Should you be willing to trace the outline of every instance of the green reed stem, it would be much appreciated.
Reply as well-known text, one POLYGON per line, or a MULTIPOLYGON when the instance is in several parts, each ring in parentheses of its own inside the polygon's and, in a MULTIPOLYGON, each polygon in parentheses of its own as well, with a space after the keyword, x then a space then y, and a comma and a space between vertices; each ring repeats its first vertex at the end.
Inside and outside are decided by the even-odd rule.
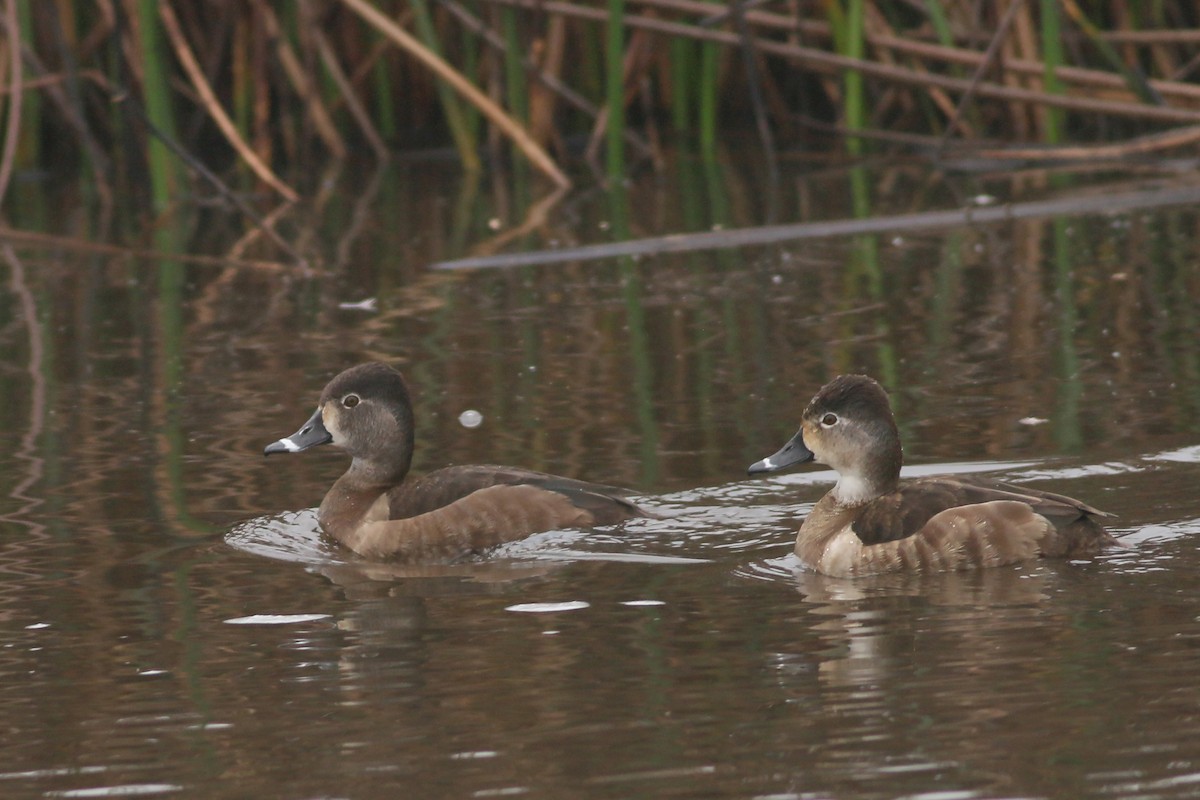
MULTIPOLYGON (((482 37, 476 32, 463 25, 461 30, 460 45, 463 60, 462 69, 463 74, 470 76, 480 74, 480 66, 482 55, 485 49, 482 37)), ((466 121, 474 141, 479 141, 482 135, 483 116, 473 104, 467 103, 465 107, 466 121)), ((479 9, 470 3, 473 12, 479 17, 479 9)))
MULTIPOLYGON (((165 58, 159 28, 156 0, 139 0, 137 27, 143 70, 143 102, 148 119, 157 130, 173 141, 177 140, 169 83, 169 69, 165 58)), ((177 164, 165 142, 153 133, 149 133, 149 165, 154 208, 161 210, 167 207, 178 185, 177 164)))
POLYGON ((944 46, 953 46, 953 35, 949 21, 941 4, 940 0, 926 0, 925 6, 932 26, 940 44, 944 46))
POLYGON ((857 219, 865 219, 871 217, 871 182, 869 176, 864 168, 860 166, 850 168, 851 191, 853 215, 857 219))
POLYGON ((719 80, 719 52, 715 43, 705 42, 701 47, 701 60, 699 98, 700 102, 699 115, 699 131, 701 156, 708 161, 716 158, 717 131, 719 96, 718 88, 719 80))
MULTIPOLYGON (((450 86, 445 81, 438 79, 436 83, 441 107, 464 168, 470 172, 478 171, 481 167, 476 139, 472 134, 470 125, 458 97, 450 86)), ((427 0, 410 0, 418 35, 425 47, 438 57, 442 56, 439 36, 433 23, 427 0)))
MULTIPOLYGON (((931 346, 927 352, 936 360, 944 357, 945 351, 951 340, 951 334, 955 320, 954 314, 962 283, 963 252, 967 245, 967 237, 962 229, 954 229, 948 232, 940 249, 934 276, 934 290, 931 300, 926 335, 931 346)), ((935 364, 927 364, 928 368, 933 369, 935 364)))
MULTIPOLYGON (((522 44, 517 25, 517 10, 507 6, 500 9, 501 27, 505 43, 504 62, 506 93, 509 111, 513 118, 524 126, 529 124, 529 98, 528 81, 522 61, 522 55, 526 49, 522 44)), ((524 163, 517 144, 513 143, 513 164, 524 163)))
MULTIPOLYGON (((25 92, 22 98, 21 117, 21 134, 18 139, 16 161, 20 165, 38 165, 40 160, 42 136, 38 135, 41 128, 41 93, 36 91, 25 92)), ((34 15, 31 3, 17 3, 18 25, 26 45, 33 47, 34 15)))
MULTIPOLYGON (((159 262, 157 300, 160 368, 165 404, 162 434, 167 446, 165 455, 166 479, 172 511, 169 515, 178 527, 169 531, 174 535, 193 533, 211 535, 219 529, 193 515, 189 508, 185 468, 188 440, 184 428, 184 414, 181 396, 185 377, 184 354, 187 345, 183 310, 186 306, 185 293, 187 278, 185 264, 168 257, 159 262)), ((155 232, 156 247, 163 253, 180 252, 183 246, 179 243, 180 229, 164 227, 155 232)))
POLYGON ((1189 245, 1190 237, 1184 232, 1191 224, 1189 210, 1164 214, 1162 230, 1155 239, 1159 244, 1155 249, 1162 250, 1161 256, 1147 259, 1152 274, 1149 282, 1157 296, 1158 307, 1167 310, 1164 319, 1168 321, 1164 352, 1170 353, 1170 369, 1177 390, 1173 393, 1178 407, 1185 410, 1188 429, 1195 433, 1200 433, 1200 342, 1194 333, 1200 329, 1200 319, 1193 292, 1189 287, 1191 274, 1178 266, 1193 263, 1189 245), (1177 265, 1171 270, 1167 265, 1177 265))
POLYGON ((689 130, 690 106, 692 94, 689 90, 691 86, 691 77, 694 73, 693 44, 682 37, 673 37, 670 42, 670 57, 669 61, 671 89, 671 113, 672 127, 677 135, 683 135, 689 130))
MULTIPOLYGON (((1041 42, 1043 51, 1044 73, 1044 88, 1048 93, 1060 94, 1064 93, 1064 85, 1057 74, 1057 70, 1064 62, 1061 32, 1061 21, 1059 11, 1059 0, 1041 0, 1041 42)), ((1062 140, 1065 124, 1065 116, 1061 109, 1046 107, 1044 111, 1045 125, 1044 137, 1047 144, 1057 144, 1062 140)))
POLYGON ((1067 452, 1077 451, 1082 443, 1082 436, 1079 406, 1082 392, 1078 354, 1075 345, 1077 314, 1072 263, 1071 220, 1059 217, 1053 221, 1053 248, 1055 286, 1059 321, 1059 359, 1060 379, 1054 423, 1055 438, 1060 449, 1067 452))
POLYGON ((606 134, 607 174, 610 181, 617 182, 623 180, 625 172, 624 153, 625 112, 624 103, 624 26, 625 0, 608 0, 608 13, 605 44, 606 92, 606 103, 608 111, 606 134))
MULTIPOLYGON (((846 129, 852 134, 865 128, 866 115, 863 76, 859 70, 846 70, 843 81, 844 89, 844 113, 846 129)), ((862 59, 865 51, 865 13, 864 0, 850 0, 847 11, 842 46, 842 54, 851 58, 862 59)), ((854 156, 862 155, 863 143, 860 138, 852 135, 846 141, 847 152, 854 156)))
POLYGON ((1087 17, 1074 0, 1067 0, 1063 4, 1067 13, 1088 38, 1091 43, 1114 70, 1120 73, 1131 90, 1144 102, 1155 105, 1162 105, 1162 99, 1150 85, 1143 74, 1138 70, 1131 68, 1108 40, 1104 38, 1103 34, 1087 17))
POLYGON ((383 59, 379 59, 373 67, 375 123, 382 137, 388 141, 394 141, 399 129, 394 98, 396 93, 391 83, 387 62, 383 59))
MULTIPOLYGON (((639 459, 641 466, 640 484, 650 486, 657 484, 661 474, 659 447, 660 433, 654 410, 654 374, 644 302, 644 290, 640 265, 633 259, 626 256, 618 260, 622 281, 628 339, 634 407, 638 425, 641 448, 639 459)), ((628 198, 624 185, 613 185, 608 194, 613 237, 618 241, 627 240, 632 234, 628 198)))
POLYGON ((473 233, 486 229, 486 217, 490 216, 486 203, 480 203, 480 174, 465 174, 457 191, 450 223, 448 242, 450 252, 462 253, 466 252, 473 233))
POLYGON ((249 66, 249 53, 250 45, 244 24, 235 25, 231 38, 229 62, 230 66, 230 115, 237 130, 246 133, 253 129, 253 95, 254 86, 249 66))

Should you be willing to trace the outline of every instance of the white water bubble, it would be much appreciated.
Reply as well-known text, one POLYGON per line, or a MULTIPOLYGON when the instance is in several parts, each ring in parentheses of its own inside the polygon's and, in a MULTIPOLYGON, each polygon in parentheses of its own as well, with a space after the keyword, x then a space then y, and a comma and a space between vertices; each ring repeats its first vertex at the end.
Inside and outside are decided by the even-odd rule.
POLYGON ((464 411, 459 415, 458 420, 462 426, 469 429, 473 429, 478 427, 482 424, 483 416, 479 411, 473 409, 469 409, 464 411))
POLYGON ((332 615, 321 613, 313 613, 307 614, 301 613, 299 614, 260 614, 228 619, 223 622, 227 624, 250 625, 282 625, 308 622, 328 619, 332 615))
POLYGON ((547 613, 578 610, 587 608, 591 605, 585 601, 565 601, 563 602, 540 602, 524 603, 508 606, 505 610, 521 613, 547 613))

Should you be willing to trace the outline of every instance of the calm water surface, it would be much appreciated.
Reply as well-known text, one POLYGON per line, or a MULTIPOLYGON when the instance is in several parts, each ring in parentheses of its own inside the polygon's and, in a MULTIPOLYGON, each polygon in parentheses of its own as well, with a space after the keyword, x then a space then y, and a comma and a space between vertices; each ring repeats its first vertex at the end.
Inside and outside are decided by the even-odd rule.
POLYGON ((432 167, 400 166, 378 176, 334 176, 315 203, 281 218, 284 231, 316 256, 309 271, 266 264, 235 218, 203 205, 179 208, 149 237, 131 220, 98 221, 73 201, 28 184, 11 225, 65 237, 58 247, 1 241, 7 279, 0 290, 0 486, 0 797, 247 797, 1182 798, 1200 793, 1200 210, 1182 207, 512 270, 441 273, 426 266, 443 258, 781 222, 853 217, 855 185, 875 215, 1179 184, 1167 171, 1129 175, 948 175, 902 166, 856 175, 795 164, 776 194, 750 168, 680 165, 619 197, 584 192, 554 201, 498 184, 463 186, 432 167), (1126 547, 1088 562, 1031 564, 976 573, 837 581, 799 571, 789 551, 795 527, 832 478, 818 468, 752 482, 743 470, 792 434, 805 401, 834 373, 867 370, 892 388, 911 474, 981 472, 1074 494, 1118 515, 1111 526, 1126 547), (364 564, 318 538, 311 509, 346 462, 331 450, 263 461, 261 446, 298 428, 333 373, 365 359, 386 359, 406 370, 417 398, 419 471, 464 461, 509 463, 634 487, 661 517, 608 529, 543 533, 475 563, 423 568, 364 564), (167 256, 137 258, 71 247, 66 239, 134 244, 167 256), (463 428, 458 414, 474 409, 484 424, 463 428), (243 258, 197 264, 196 254, 243 258))

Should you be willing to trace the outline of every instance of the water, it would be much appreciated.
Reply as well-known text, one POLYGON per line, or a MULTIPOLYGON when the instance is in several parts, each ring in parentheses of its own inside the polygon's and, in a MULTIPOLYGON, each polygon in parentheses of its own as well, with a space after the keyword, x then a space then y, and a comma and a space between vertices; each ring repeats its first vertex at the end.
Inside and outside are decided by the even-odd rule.
MULTIPOLYGON (((1200 606, 1194 577, 1200 567, 1200 244, 1195 207, 1018 221, 1011 224, 510 270, 438 274, 425 264, 481 251, 518 226, 532 199, 456 186, 434 171, 408 165, 371 182, 345 178, 321 205, 283 223, 327 256, 311 271, 128 258, 70 248, 13 247, 0 297, 0 388, 7 419, 0 433, 0 797, 265 797, 1176 798, 1200 796, 1200 606), (892 386, 911 474, 982 473, 1070 493, 1112 513, 1123 548, 1077 563, 1036 563, 972 573, 837 581, 801 571, 789 551, 796 525, 832 479, 820 467, 749 481, 743 470, 793 434, 804 402, 831 374, 867 370, 892 386), (601 530, 541 533, 476 562, 430 567, 365 564, 319 538, 311 509, 346 463, 329 449, 265 461, 260 449, 308 417, 324 381, 351 362, 385 357, 407 372, 417 397, 419 470, 456 462, 504 462, 633 487, 659 516, 601 530)), ((567 197, 527 233, 496 245, 534 247, 851 214, 847 175, 796 167, 780 197, 764 197, 752 170, 728 164, 718 176, 681 166, 662 180, 635 184, 622 205, 596 193, 567 197)), ((879 215, 946 207, 983 193, 1013 202, 1071 191, 1118 192, 1136 181, 1123 174, 1048 181, 1035 175, 945 176, 904 166, 872 174, 872 206, 879 215)), ((183 213, 154 247, 181 253, 227 253, 238 227, 215 212, 183 213)), ((63 200, 33 195, 12 224, 80 237, 79 216, 37 214, 63 200)))

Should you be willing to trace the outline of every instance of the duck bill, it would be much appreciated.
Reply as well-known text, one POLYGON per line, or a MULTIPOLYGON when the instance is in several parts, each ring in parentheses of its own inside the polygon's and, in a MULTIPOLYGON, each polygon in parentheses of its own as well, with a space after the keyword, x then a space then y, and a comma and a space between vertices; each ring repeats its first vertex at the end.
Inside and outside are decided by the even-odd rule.
POLYGON ((296 453, 331 442, 333 437, 325 427, 322 418, 322 410, 319 406, 316 411, 303 426, 300 430, 288 437, 275 441, 264 448, 264 456, 280 453, 296 453))
POLYGON ((814 454, 805 444, 803 438, 803 430, 796 433, 778 452, 751 465, 748 469, 748 474, 752 475, 777 471, 796 464, 807 462, 814 459, 814 454))

